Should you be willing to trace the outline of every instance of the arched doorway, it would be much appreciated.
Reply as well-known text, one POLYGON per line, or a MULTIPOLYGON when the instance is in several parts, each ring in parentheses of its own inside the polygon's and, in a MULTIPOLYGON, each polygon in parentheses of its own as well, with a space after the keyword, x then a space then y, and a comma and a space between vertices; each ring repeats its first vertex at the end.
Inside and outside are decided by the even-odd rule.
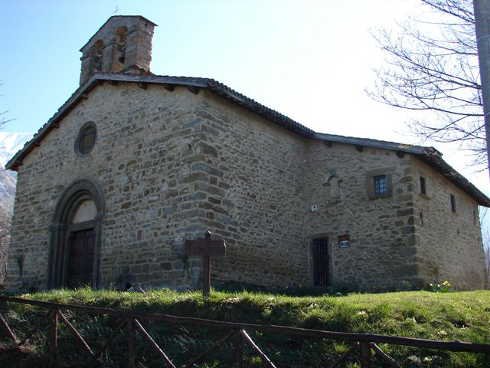
POLYGON ((72 288, 87 286, 97 288, 99 275, 99 259, 101 235, 101 223, 104 211, 104 203, 102 193, 90 180, 80 180, 71 185, 63 194, 58 203, 51 227, 51 241, 48 288, 55 288, 65 287, 72 288))

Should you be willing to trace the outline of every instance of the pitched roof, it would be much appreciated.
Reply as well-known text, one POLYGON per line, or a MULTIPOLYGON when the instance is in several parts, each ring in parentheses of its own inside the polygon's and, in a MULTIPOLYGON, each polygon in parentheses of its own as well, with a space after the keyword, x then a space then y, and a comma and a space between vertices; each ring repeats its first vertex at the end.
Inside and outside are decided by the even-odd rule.
POLYGON ((226 99, 251 111, 280 126, 296 133, 306 138, 352 145, 377 148, 412 154, 428 164, 472 197, 482 206, 490 207, 490 199, 477 188, 442 159, 442 154, 434 148, 364 138, 350 137, 315 132, 290 118, 270 108, 265 106, 219 82, 208 78, 183 77, 148 75, 137 75, 117 73, 97 73, 83 85, 79 87, 51 118, 47 123, 42 126, 29 142, 11 158, 6 165, 7 169, 15 170, 21 165, 24 158, 34 147, 38 146, 44 137, 53 129, 57 128, 62 118, 99 83, 104 81, 115 82, 154 84, 173 86, 186 86, 191 88, 206 89, 226 99))
POLYGON ((482 206, 490 207, 490 199, 462 175, 449 165, 442 157, 442 153, 432 147, 414 145, 410 145, 399 143, 372 139, 352 137, 320 133, 316 133, 314 138, 325 141, 348 144, 357 146, 377 148, 412 154, 420 159, 424 162, 438 171, 438 172, 475 199, 482 206))

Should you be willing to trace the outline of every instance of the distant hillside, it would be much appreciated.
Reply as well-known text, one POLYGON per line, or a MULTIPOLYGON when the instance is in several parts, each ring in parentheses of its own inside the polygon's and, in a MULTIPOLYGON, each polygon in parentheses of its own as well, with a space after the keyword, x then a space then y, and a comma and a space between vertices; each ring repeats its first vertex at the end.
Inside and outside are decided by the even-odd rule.
POLYGON ((13 206, 13 200, 15 195, 16 177, 15 172, 10 172, 6 170, 2 167, 0 170, 0 212, 11 213, 13 206))
POLYGON ((9 159, 18 151, 31 136, 31 134, 23 133, 18 133, 0 132, 0 212, 12 213, 15 191, 16 177, 15 172, 6 170, 5 171, 4 166, 9 159))

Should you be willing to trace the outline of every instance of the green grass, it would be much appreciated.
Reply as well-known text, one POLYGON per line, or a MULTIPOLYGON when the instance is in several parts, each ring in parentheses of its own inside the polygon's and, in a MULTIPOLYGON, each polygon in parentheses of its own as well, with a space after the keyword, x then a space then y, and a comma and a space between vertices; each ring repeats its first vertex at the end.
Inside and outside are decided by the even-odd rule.
MULTIPOLYGON (((435 293, 425 291, 399 292, 379 294, 354 294, 343 296, 294 297, 263 293, 241 292, 214 292, 206 302, 198 292, 178 292, 167 290, 144 293, 135 293, 82 289, 74 291, 63 290, 32 294, 25 294, 21 297, 53 302, 91 305, 151 312, 157 312, 222 320, 295 326, 309 328, 351 332, 364 332, 452 341, 456 340, 490 344, 490 291, 435 293)), ((254 337, 282 367, 321 366, 321 362, 333 361, 335 353, 339 354, 350 347, 341 342, 321 341, 255 333, 254 337)), ((454 353, 389 346, 382 346, 404 366, 443 367, 490 367, 490 358, 480 354, 454 353), (414 360, 421 360, 423 365, 413 365, 414 360)), ((223 331, 162 326, 152 323, 151 331, 174 357, 182 363, 185 357, 202 350, 215 339, 223 335, 223 331), (179 356, 183 351, 185 356, 179 356)), ((106 318, 82 322, 87 317, 74 314, 74 321, 79 321, 78 328, 96 343, 99 337, 113 334, 113 322, 106 318)), ((15 328, 21 331, 23 327, 41 325, 46 322, 37 308, 18 306, 9 316, 15 328)), ((231 359, 230 351, 214 357, 208 366, 216 366, 218 360, 231 359)), ((145 366, 157 366, 153 360, 154 356, 148 350, 145 366)), ((67 352, 76 358, 75 348, 67 352)), ((256 359, 252 356, 249 363, 253 366, 256 359)), ((66 336, 67 345, 71 340, 66 336)), ((40 336, 38 346, 42 345, 40 336)))

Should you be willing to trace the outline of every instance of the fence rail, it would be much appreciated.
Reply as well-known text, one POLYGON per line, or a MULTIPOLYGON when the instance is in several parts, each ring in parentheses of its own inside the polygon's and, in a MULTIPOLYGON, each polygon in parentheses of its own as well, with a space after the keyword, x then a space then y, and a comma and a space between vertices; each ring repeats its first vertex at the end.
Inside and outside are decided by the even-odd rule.
MULTIPOLYGON (((65 315, 64 311, 76 311, 93 315, 101 315, 112 316, 122 320, 117 329, 125 328, 127 341, 128 367, 132 368, 136 367, 136 355, 135 340, 137 333, 145 340, 148 346, 156 352, 167 367, 176 368, 177 366, 159 345, 143 325, 142 321, 151 322, 164 322, 175 325, 185 325, 211 327, 232 331, 217 341, 206 351, 191 359, 180 367, 185 368, 194 367, 205 359, 210 354, 222 347, 225 342, 232 342, 235 347, 235 358, 237 367, 244 367, 243 350, 244 344, 250 347, 260 359, 263 365, 272 368, 278 367, 250 336, 249 331, 255 331, 312 338, 326 339, 351 343, 358 346, 359 362, 362 368, 372 367, 373 357, 377 357, 390 367, 401 367, 394 359, 380 348, 378 344, 390 344, 417 348, 432 349, 459 352, 468 352, 490 354, 490 344, 483 344, 455 341, 441 341, 425 339, 364 333, 349 333, 285 326, 221 321, 191 317, 185 317, 159 313, 143 313, 135 311, 81 305, 53 303, 14 297, 0 296, 0 304, 11 303, 29 305, 47 310, 49 328, 47 344, 50 358, 52 365, 56 365, 59 357, 58 332, 61 324, 65 325, 73 336, 78 345, 83 350, 96 362, 101 363, 100 358, 86 340, 65 315)), ((22 344, 8 323, 6 318, 0 312, 0 327, 15 346, 22 344)), ((338 359, 332 367, 339 367, 353 352, 349 350, 338 359)), ((107 341, 104 348, 108 346, 111 341, 107 341)))

